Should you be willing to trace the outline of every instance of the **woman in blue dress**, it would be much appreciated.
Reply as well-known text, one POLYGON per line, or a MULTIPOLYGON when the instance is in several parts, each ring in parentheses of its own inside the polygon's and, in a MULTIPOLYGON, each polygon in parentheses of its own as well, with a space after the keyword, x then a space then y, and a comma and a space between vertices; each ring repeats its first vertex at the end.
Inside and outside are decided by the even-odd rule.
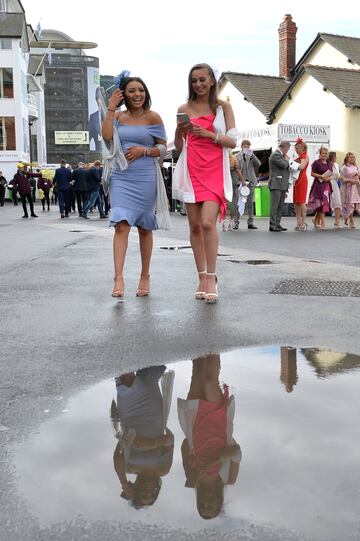
POLYGON ((161 117, 155 112, 150 110, 151 100, 149 92, 144 82, 139 77, 125 77, 122 81, 118 90, 114 91, 110 98, 106 115, 102 127, 102 134, 105 141, 111 141, 113 132, 113 123, 115 123, 128 165, 126 170, 114 170, 111 175, 110 186, 110 192, 111 212, 110 223, 115 229, 113 245, 115 274, 112 296, 122 300, 124 296, 124 289, 123 270, 130 229, 134 226, 138 227, 141 260, 141 271, 139 283, 136 295, 140 297, 147 296, 150 290, 150 265, 153 243, 153 236, 152 231, 157 228, 155 215, 156 185, 157 174, 154 158, 159 157, 160 151, 156 144, 166 145, 166 138, 165 131, 161 117), (116 110, 122 103, 127 108, 123 111, 116 110))

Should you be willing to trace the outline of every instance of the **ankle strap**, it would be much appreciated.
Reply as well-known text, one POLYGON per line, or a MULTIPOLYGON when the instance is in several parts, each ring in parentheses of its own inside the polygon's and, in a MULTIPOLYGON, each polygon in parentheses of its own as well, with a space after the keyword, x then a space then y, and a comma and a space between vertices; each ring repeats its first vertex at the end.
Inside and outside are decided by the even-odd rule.
POLYGON ((216 276, 216 273, 207 273, 207 276, 216 276))
POLYGON ((198 271, 199 276, 201 274, 207 274, 207 271, 205 270, 203 271, 198 271))

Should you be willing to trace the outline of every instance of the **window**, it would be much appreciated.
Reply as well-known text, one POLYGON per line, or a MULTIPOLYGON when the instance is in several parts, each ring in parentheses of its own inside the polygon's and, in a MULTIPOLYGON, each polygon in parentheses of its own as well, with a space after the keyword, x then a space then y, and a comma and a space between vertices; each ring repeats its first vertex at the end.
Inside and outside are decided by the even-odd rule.
POLYGON ((7 12, 7 0, 0 0, 0 12, 7 12))
POLYGON ((16 150, 15 135, 15 117, 0 117, 0 151, 16 150))
POLYGON ((9 39, 3 38, 5 39, 0 39, 0 50, 4 50, 6 49, 8 50, 12 49, 12 43, 11 39, 9 39))
POLYGON ((13 88, 13 72, 11 68, 0 68, 0 98, 12 98, 14 97, 13 88))

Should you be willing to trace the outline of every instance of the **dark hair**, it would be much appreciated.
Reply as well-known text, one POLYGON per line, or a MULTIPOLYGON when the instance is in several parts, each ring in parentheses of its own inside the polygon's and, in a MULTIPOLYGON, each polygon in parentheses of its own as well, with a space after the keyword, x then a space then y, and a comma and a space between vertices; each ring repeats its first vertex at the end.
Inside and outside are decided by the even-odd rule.
POLYGON ((212 111, 215 112, 218 105, 219 105, 219 101, 217 93, 217 85, 215 75, 213 70, 209 64, 205 63, 200 63, 194 65, 190 70, 188 78, 188 102, 195 101, 197 97, 192 85, 192 77, 193 71, 202 69, 206 69, 213 80, 213 84, 210 89, 209 100, 209 104, 212 111))
MULTIPOLYGON (((124 92, 125 92, 126 88, 128 84, 134 81, 138 82, 144 87, 145 93, 144 109, 149 110, 151 106, 151 99, 149 91, 146 85, 143 80, 139 77, 124 77, 120 85, 119 89, 124 92)), ((127 97, 124 98, 125 105, 128 109, 128 104, 126 98, 127 97)))
POLYGON ((224 501, 224 485, 220 477, 214 479, 212 483, 207 484, 205 491, 204 488, 200 489, 196 485, 196 497, 197 509, 200 516, 204 519, 211 519, 217 517, 221 513, 224 501), (213 500, 214 504, 211 513, 204 504, 208 503, 209 498, 213 500))
POLYGON ((336 152, 332 151, 330 151, 328 157, 329 161, 333 161, 333 160, 336 156, 336 152))
POLYGON ((60 165, 66 165, 66 160, 62 159, 60 161, 60 165))
POLYGON ((154 504, 158 497, 161 487, 161 478, 157 475, 153 475, 151 479, 153 492, 152 493, 152 499, 144 501, 143 496, 143 489, 144 481, 148 481, 149 477, 145 474, 140 473, 137 477, 134 484, 134 496, 132 500, 132 504, 136 509, 140 509, 146 505, 149 506, 154 504))

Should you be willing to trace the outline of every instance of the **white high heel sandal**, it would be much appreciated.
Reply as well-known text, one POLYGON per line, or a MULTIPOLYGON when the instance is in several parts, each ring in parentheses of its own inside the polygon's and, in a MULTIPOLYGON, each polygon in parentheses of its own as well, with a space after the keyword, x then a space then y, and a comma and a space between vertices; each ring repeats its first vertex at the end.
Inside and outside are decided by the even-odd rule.
MULTIPOLYGON (((206 291, 196 291, 195 296, 196 299, 199 300, 204 300, 206 297, 206 291)), ((197 273, 200 275, 198 276, 208 273, 205 271, 201 271, 197 273)))
POLYGON ((217 282, 218 282, 217 278, 216 273, 207 273, 207 276, 215 276, 215 292, 210 293, 206 293, 205 298, 207 304, 214 304, 217 302, 218 298, 218 287, 217 282))

